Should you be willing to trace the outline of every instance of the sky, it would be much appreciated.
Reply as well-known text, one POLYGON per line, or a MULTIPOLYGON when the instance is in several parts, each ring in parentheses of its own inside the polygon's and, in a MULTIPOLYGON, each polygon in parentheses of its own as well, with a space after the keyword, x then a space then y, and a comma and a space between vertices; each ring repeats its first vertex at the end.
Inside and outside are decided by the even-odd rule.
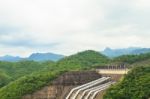
POLYGON ((35 52, 52 52, 65 55, 69 55, 77 52, 89 49, 98 51, 102 50, 106 47, 116 48, 137 47, 150 47, 150 9, 150 0, 0 0, 0 56, 6 55, 10 55, 21 56, 25 57, 35 52))

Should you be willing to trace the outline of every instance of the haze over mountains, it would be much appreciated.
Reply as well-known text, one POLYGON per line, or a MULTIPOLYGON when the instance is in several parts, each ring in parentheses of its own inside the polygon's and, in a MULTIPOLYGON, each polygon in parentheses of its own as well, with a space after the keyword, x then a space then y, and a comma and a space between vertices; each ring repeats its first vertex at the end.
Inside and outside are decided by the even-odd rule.
MULTIPOLYGON (((63 58, 64 56, 64 55, 52 53, 35 53, 31 54, 29 57, 23 58, 18 56, 14 56, 8 55, 0 57, 0 61, 5 61, 14 62, 22 60, 27 60, 42 61, 57 61, 63 58)), ((106 48, 102 51, 99 52, 111 58, 123 55, 132 55, 145 53, 150 52, 150 48, 133 47, 119 49, 112 49, 108 47, 106 48)))
POLYGON ((118 49, 112 49, 107 47, 106 49, 105 47, 105 50, 101 52, 103 54, 109 57, 115 57, 123 55, 133 55, 145 53, 150 52, 150 48, 145 48, 137 47, 133 47, 118 49))
POLYGON ((39 61, 46 61, 51 60, 52 61, 56 61, 64 57, 64 55, 57 54, 51 53, 32 53, 34 54, 30 55, 28 59, 30 60, 39 61))
POLYGON ((41 61, 56 61, 64 57, 64 55, 57 54, 51 53, 34 53, 32 54, 28 57, 24 58, 17 56, 12 56, 8 55, 0 57, 0 60, 3 61, 8 61, 13 62, 23 60, 28 60, 41 61))

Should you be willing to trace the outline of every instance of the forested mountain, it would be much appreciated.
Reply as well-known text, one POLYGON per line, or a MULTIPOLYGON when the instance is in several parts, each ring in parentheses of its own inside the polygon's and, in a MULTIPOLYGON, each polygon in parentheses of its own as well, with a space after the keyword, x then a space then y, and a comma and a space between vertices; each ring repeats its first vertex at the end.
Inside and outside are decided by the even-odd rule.
MULTIPOLYGON (((32 54, 28 57, 24 58, 17 56, 13 56, 9 55, 3 56, 0 57, 0 61, 16 62, 19 61, 23 60, 27 60, 42 61, 49 61, 49 60, 53 61, 57 61, 65 57, 66 56, 58 54, 50 53, 34 53, 32 54)), ((131 48, 119 49, 115 49, 107 48, 103 51, 101 51, 102 54, 108 57, 112 58, 124 55, 137 55, 146 53, 150 52, 150 48, 146 48, 134 47, 129 47, 131 48)))
POLYGON ((4 61, 13 62, 22 60, 24 59, 18 56, 14 56, 6 55, 7 56, 2 56, 0 57, 0 61, 4 61))
POLYGON ((140 67, 136 67, 125 76, 123 80, 118 83, 110 88, 106 93, 104 97, 104 99, 149 99, 150 97, 150 66, 138 66, 140 67))
POLYGON ((103 54, 109 57, 114 58, 112 57, 117 57, 123 55, 136 55, 145 53, 150 52, 150 48, 146 48, 134 47, 128 47, 130 48, 116 49, 106 48, 105 50, 101 52, 103 54))
POLYGON ((62 67, 78 69, 84 68, 84 69, 93 67, 94 66, 99 65, 103 65, 109 62, 111 60, 105 56, 102 54, 101 54, 98 52, 90 50, 88 50, 86 51, 80 52, 76 54, 66 57, 57 62, 57 65, 61 67, 60 68, 62 67))
POLYGON ((62 55, 50 53, 34 53, 27 58, 28 60, 41 61, 47 61, 49 60, 56 61, 61 59, 65 56, 62 55))
POLYGON ((44 61, 57 61, 63 58, 64 56, 59 54, 49 53, 34 53, 32 54, 28 57, 24 58, 17 56, 13 56, 9 55, 3 56, 0 57, 0 61, 15 62, 24 60, 28 60, 41 61, 39 62, 44 61))

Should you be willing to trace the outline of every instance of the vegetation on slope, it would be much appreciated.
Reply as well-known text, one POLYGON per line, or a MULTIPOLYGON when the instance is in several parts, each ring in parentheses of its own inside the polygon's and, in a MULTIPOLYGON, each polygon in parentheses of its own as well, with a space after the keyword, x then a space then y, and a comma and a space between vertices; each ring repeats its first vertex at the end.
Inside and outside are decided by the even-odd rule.
POLYGON ((49 70, 53 67, 54 63, 50 61, 46 62, 38 63, 40 62, 28 61, 22 61, 18 62, 0 62, 0 84, 1 82, 0 87, 1 87, 7 84, 11 81, 13 81, 20 77, 31 74, 31 73, 36 72, 43 70, 49 70))
POLYGON ((149 99, 150 97, 150 66, 139 66, 141 67, 136 67, 125 76, 123 80, 109 89, 106 93, 104 97, 104 99, 149 99))
POLYGON ((0 71, 0 87, 1 87, 9 83, 10 79, 10 77, 5 73, 1 70, 0 71))
MULTIPOLYGON (((64 58, 57 63, 49 66, 47 65, 51 63, 44 62, 46 63, 39 63, 31 61, 26 63, 13 63, 16 64, 21 64, 19 65, 10 67, 8 65, 4 65, 7 67, 5 69, 2 65, 0 68, 3 67, 2 69, 7 73, 10 74, 15 72, 13 71, 17 71, 15 75, 16 76, 11 76, 16 79, 16 78, 20 77, 22 77, 10 83, 6 86, 2 87, 0 90, 0 99, 20 99, 21 97, 22 96, 26 94, 31 93, 50 83, 50 82, 64 72, 72 70, 76 70, 89 69, 93 67, 94 65, 107 63, 109 60, 108 58, 103 55, 99 53, 94 51, 89 50, 87 51, 81 52, 71 56, 64 58), (31 74, 31 72, 36 72, 34 71, 39 71, 39 72, 31 74), (10 68, 13 68, 13 69, 8 70, 6 70, 10 68), (14 67, 16 69, 18 70, 14 70, 14 67), (28 73, 29 75, 24 75, 28 73), (19 74, 20 73, 22 74, 19 74)), ((7 63, 10 64, 11 66, 11 63, 7 63)))
POLYGON ((59 77, 57 76, 61 74, 64 72, 58 71, 60 72, 56 71, 52 71, 54 72, 46 72, 36 73, 26 76, 22 77, 19 79, 13 82, 12 82, 6 86, 0 89, 0 99, 21 99, 22 96, 26 94, 31 93, 39 89, 45 85, 49 83, 57 77, 59 77))
POLYGON ((90 50, 88 50, 86 51, 77 53, 77 54, 66 57, 63 59, 59 61, 58 61, 57 65, 59 68, 66 69, 72 69, 74 70, 78 69, 76 70, 80 69, 78 70, 82 69, 86 69, 94 67, 94 66, 107 64, 110 60, 105 56, 101 54, 98 52, 90 50))
POLYGON ((146 60, 149 59, 150 59, 150 53, 144 53, 146 54, 132 55, 124 55, 117 57, 113 59, 113 62, 119 62, 132 64, 133 63, 146 60))

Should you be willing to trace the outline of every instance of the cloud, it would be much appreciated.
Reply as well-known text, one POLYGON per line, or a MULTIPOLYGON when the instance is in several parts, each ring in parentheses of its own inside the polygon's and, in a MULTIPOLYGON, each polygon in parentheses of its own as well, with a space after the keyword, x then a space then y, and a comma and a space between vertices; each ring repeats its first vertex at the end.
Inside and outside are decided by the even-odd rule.
POLYGON ((127 0, 123 1, 119 0, 75 0, 74 1, 70 0, 1 0, 0 3, 0 55, 9 54, 26 56, 33 52, 54 52, 68 55, 82 50, 88 49, 101 50, 108 46, 115 48, 134 46, 150 47, 148 43, 150 41, 148 38, 150 35, 150 28, 149 30, 150 23, 149 16, 150 18, 150 13, 149 9, 150 5, 149 0, 127 0))

